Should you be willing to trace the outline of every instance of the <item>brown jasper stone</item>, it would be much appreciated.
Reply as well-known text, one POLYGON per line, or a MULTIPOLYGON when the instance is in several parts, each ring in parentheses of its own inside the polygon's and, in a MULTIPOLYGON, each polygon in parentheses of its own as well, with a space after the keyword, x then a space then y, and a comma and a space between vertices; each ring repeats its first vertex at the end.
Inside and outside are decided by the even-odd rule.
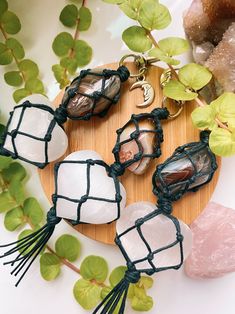
MULTIPOLYGON (((74 97, 70 99, 67 105, 67 111, 70 117, 79 117, 84 115, 90 113, 98 114, 105 110, 112 102, 111 100, 117 95, 119 94, 120 90, 121 82, 119 76, 114 75, 107 79, 102 76, 98 76, 88 73, 88 75, 81 79, 79 85, 76 78, 66 91, 63 98, 62 103, 66 102, 68 99, 68 94, 69 90, 74 89, 78 83, 78 88, 74 97), (92 97, 95 92, 102 93, 102 95, 96 100, 92 97), (101 96, 103 95, 109 98, 109 99, 101 96), (96 104, 93 111, 94 102, 96 104)), ((102 73, 103 69, 95 69, 91 71, 94 73, 102 73)))

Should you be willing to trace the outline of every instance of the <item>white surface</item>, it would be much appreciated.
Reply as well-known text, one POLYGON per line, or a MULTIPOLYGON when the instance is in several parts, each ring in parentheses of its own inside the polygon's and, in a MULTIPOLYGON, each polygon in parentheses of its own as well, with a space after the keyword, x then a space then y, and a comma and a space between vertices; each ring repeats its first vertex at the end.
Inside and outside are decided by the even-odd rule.
MULTIPOLYGON (((154 287, 150 293, 155 301, 155 306, 148 314, 196 314, 200 313, 211 314, 234 314, 235 302, 234 294, 235 288, 235 274, 230 274, 222 278, 213 280, 197 281, 187 278, 182 270, 161 273, 156 276, 154 287)), ((42 280, 39 273, 38 263, 36 263, 17 290, 14 286, 15 279, 9 275, 9 269, 1 266, 0 281, 0 293, 1 299, 0 310, 1 314, 23 314, 28 313, 41 314, 58 313, 81 314, 86 313, 76 302, 72 294, 73 286, 78 277, 75 273, 64 267, 61 275, 55 282, 49 283, 42 280)), ((48 89, 48 94, 52 100, 58 89, 50 69, 53 64, 57 63, 57 59, 51 48, 51 43, 57 33, 64 30, 58 21, 58 17, 61 10, 68 2, 63 0, 41 1, 32 0, 10 1, 10 9, 16 12, 21 17, 22 25, 22 30, 19 37, 23 42, 27 52, 27 57, 31 58, 39 64, 43 80, 48 89)), ((93 10, 93 22, 90 31, 82 34, 94 48, 94 57, 91 66, 112 62, 119 59, 127 50, 123 45, 120 36, 122 29, 133 22, 123 16, 116 7, 104 4, 100 1, 88 0, 89 7, 93 10)), ((235 184, 234 167, 235 157, 223 159, 221 174, 217 188, 213 196, 213 200, 228 206, 235 208, 234 189, 235 184)), ((76 234, 81 240, 83 245, 83 256, 91 254, 103 255, 109 262, 110 269, 125 262, 116 248, 96 243, 76 233, 63 222, 56 229, 52 242, 59 234, 67 232, 76 234)), ((189 4, 191 0, 161 0, 168 5, 174 14, 174 19, 170 28, 161 32, 158 37, 178 35, 183 34, 181 15, 183 11, 189 4)), ((1 110, 6 119, 9 110, 13 107, 12 90, 3 81, 3 70, 0 66, 0 81, 1 91, 0 96, 1 110)), ((29 194, 35 194, 47 209, 49 204, 39 183, 38 177, 33 167, 28 167, 31 176, 28 185, 29 194)), ((0 215, 0 238, 2 243, 15 240, 17 233, 7 232, 3 227, 3 215, 0 215)), ((125 312, 129 314, 134 312, 130 309, 125 312)))

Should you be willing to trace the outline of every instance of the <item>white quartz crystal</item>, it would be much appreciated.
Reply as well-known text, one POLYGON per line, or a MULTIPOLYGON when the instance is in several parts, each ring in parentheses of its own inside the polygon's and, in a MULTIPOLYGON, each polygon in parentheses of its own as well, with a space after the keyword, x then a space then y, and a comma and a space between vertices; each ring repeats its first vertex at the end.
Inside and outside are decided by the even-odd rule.
MULTIPOLYGON (((38 108, 26 108, 23 119, 20 126, 19 131, 24 132, 39 138, 44 138, 46 134, 51 121, 53 119, 53 115, 49 112, 38 108)), ((45 162, 45 142, 41 141, 22 135, 18 134, 15 140, 17 151, 19 156, 34 162, 41 163, 45 162)), ((62 156, 65 152, 67 148, 68 142, 67 136, 62 128, 57 124, 56 124, 52 132, 52 136, 50 141, 48 144, 48 161, 50 162, 55 160, 62 156)), ((45 96, 39 95, 32 95, 22 100, 21 104, 28 99, 32 104, 42 104, 46 105, 51 106, 50 102, 45 96)), ((13 116, 10 124, 8 129, 10 133, 13 129, 16 129, 19 121, 20 115, 23 109, 22 107, 21 107, 14 110, 13 116)), ((14 152, 11 136, 7 135, 4 145, 5 149, 11 152, 14 152)))
MULTIPOLYGON (((172 221, 163 215, 158 215, 144 223, 141 228, 144 237, 152 250, 153 251, 170 244, 176 240, 176 230, 172 221)), ((130 227, 135 225, 136 220, 147 215, 156 210, 156 205, 149 202, 139 202, 130 205, 125 209, 117 223, 117 234, 119 235, 130 227)), ((147 256, 149 252, 146 246, 135 228, 120 238, 121 242, 131 261, 141 259, 147 256)), ((179 244, 169 249, 157 253, 154 257, 153 262, 156 267, 164 267, 176 265, 180 263, 180 249, 179 244)), ((192 247, 192 233, 189 227, 181 221, 180 222, 181 232, 184 237, 183 243, 184 253, 184 260, 189 254, 192 247)), ((151 267, 147 260, 136 264, 136 269, 150 269, 151 267)))
MULTIPOLYGON (((69 163, 60 165, 58 172, 58 194, 75 200, 79 199, 86 194, 87 188, 87 164, 75 164, 69 163)), ((103 224, 115 220, 117 217, 117 204, 104 201, 92 200, 88 200, 82 204, 80 218, 81 222, 96 224, 103 224)), ((111 200, 115 200, 115 193, 116 193, 113 179, 107 175, 107 173, 104 167, 97 165, 95 165, 90 167, 90 188, 89 195, 94 197, 110 199, 111 200)), ((59 198, 58 199, 56 204, 57 216, 68 219, 77 220, 77 211, 78 203, 59 198)), ((98 160, 103 160, 96 152, 87 150, 75 152, 65 158, 65 160, 71 160, 80 161, 89 159, 98 160)), ((121 205, 121 210, 125 207, 126 199, 126 193, 124 188, 120 183, 120 187, 122 198, 121 205)))

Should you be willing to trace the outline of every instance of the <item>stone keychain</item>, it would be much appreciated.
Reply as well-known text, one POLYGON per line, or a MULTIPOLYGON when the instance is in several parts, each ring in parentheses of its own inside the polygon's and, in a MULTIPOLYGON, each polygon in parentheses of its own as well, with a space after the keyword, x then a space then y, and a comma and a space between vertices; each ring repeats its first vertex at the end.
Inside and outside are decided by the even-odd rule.
POLYGON ((61 104, 56 110, 53 110, 50 103, 46 97, 39 95, 32 95, 23 100, 21 104, 14 107, 7 124, 2 143, 0 146, 0 154, 17 158, 34 165, 40 168, 44 168, 48 163, 57 159, 63 155, 67 148, 68 140, 62 126, 67 120, 67 118, 74 120, 88 120, 94 116, 104 117, 112 105, 118 102, 120 97, 121 83, 126 81, 130 75, 129 70, 123 65, 116 70, 104 69, 82 70, 79 76, 72 81, 71 85, 66 88, 61 104))
POLYGON ((69 220, 74 226, 81 223, 98 224, 110 223, 120 218, 120 213, 125 206, 126 198, 126 193, 124 188, 119 181, 118 177, 124 174, 126 168, 133 167, 134 164, 136 168, 146 169, 150 159, 159 156, 161 152, 160 147, 163 137, 160 120, 168 117, 169 113, 166 108, 156 108, 152 112, 148 113, 132 115, 130 121, 117 131, 117 141, 113 150, 115 161, 111 166, 107 165, 95 151, 81 151, 72 153, 62 161, 55 164, 55 192, 52 197, 53 205, 47 215, 47 222, 43 227, 30 235, 18 241, 0 247, 5 247, 14 246, 4 254, 0 258, 4 258, 15 253, 20 252, 16 258, 4 264, 17 265, 11 273, 17 275, 21 274, 16 286, 18 285, 33 262, 43 249, 53 233, 56 225, 60 222, 62 218, 69 220), (133 141, 138 148, 137 152, 123 161, 120 161, 123 150, 122 146, 128 144, 133 145, 133 141), (134 131, 130 133, 128 138, 123 139, 122 135, 125 130, 131 124, 135 125, 134 131), (147 142, 149 136, 154 144, 150 150, 145 148, 145 142, 147 142), (152 128, 148 128, 148 122, 152 128), (142 136, 146 137, 143 141, 142 136))
POLYGON ((208 146, 209 132, 203 131, 199 142, 195 142, 184 145, 177 148, 171 157, 166 160, 163 164, 157 166, 156 170, 152 178, 153 188, 153 192, 158 198, 157 206, 147 202, 135 203, 126 208, 126 209, 117 223, 117 231, 115 242, 120 249, 126 261, 127 267, 124 278, 107 295, 93 313, 115 313, 124 314, 126 300, 128 292, 129 285, 139 282, 141 273, 145 273, 149 275, 162 271, 173 269, 177 270, 181 267, 185 258, 189 254, 192 243, 192 237, 189 228, 182 222, 172 215, 172 202, 178 200, 188 191, 196 191, 211 180, 217 168, 216 158, 208 146))

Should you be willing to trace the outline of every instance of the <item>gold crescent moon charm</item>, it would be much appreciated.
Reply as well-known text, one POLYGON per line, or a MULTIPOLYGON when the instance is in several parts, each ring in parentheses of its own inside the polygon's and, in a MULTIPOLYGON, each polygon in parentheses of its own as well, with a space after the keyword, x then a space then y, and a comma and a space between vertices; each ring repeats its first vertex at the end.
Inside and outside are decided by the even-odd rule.
POLYGON ((135 82, 130 88, 130 91, 137 88, 142 88, 144 91, 144 102, 140 104, 137 104, 136 107, 147 107, 151 105, 154 99, 155 95, 155 93, 153 87, 147 81, 143 80, 135 82))

